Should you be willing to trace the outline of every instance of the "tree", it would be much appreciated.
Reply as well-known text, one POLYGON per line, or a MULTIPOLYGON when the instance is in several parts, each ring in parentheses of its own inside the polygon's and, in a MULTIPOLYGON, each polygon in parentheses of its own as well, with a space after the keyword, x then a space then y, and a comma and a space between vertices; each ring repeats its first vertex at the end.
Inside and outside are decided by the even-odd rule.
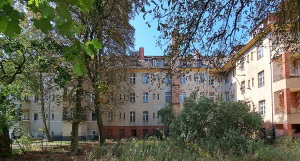
MULTIPOLYGON (((62 50, 62 46, 58 44, 52 39, 48 37, 44 37, 40 33, 40 37, 44 38, 36 39, 38 40, 33 39, 31 42, 32 49, 31 56, 28 60, 28 64, 25 69, 23 75, 23 79, 25 83, 23 87, 29 90, 39 99, 40 103, 36 103, 41 106, 41 113, 43 124, 43 131, 46 135, 48 141, 51 142, 51 137, 47 123, 47 119, 51 119, 49 115, 46 119, 46 109, 50 110, 50 105, 52 100, 54 102, 59 101, 55 99, 55 95, 56 95, 55 91, 57 91, 59 87, 54 81, 58 74, 59 74, 58 70, 57 70, 62 63, 65 63, 65 59, 59 54, 62 50)), ((39 32, 35 31, 37 35, 39 32)))
POLYGON ((106 141, 103 134, 103 129, 102 114, 105 107, 109 109, 107 106, 111 106, 113 103, 117 104, 116 98, 120 98, 116 91, 123 95, 123 93, 119 91, 127 88, 117 88, 124 84, 128 81, 123 81, 126 76, 126 69, 129 63, 126 55, 133 46, 133 35, 134 31, 133 27, 129 23, 129 21, 133 15, 132 1, 123 0, 125 1, 105 1, 105 3, 101 3, 101 1, 96 1, 89 13, 78 12, 74 11, 79 23, 86 25, 85 31, 82 36, 82 41, 88 41, 98 40, 101 44, 101 48, 95 56, 88 53, 84 55, 85 59, 85 65, 88 69, 87 72, 91 82, 93 90, 93 94, 95 99, 94 105, 101 145, 106 141), (113 98, 116 101, 112 101, 113 98))
POLYGON ((9 129, 13 124, 17 122, 16 115, 15 104, 12 103, 12 98, 20 98, 22 90, 20 83, 18 80, 18 76, 22 73, 27 59, 29 46, 27 39, 23 37, 19 37, 18 39, 12 40, 5 38, 1 38, 0 53, 0 71, 1 75, 0 80, 0 111, 1 115, 0 128, 0 156, 10 155, 12 153, 10 147, 9 129))
POLYGON ((163 118, 161 121, 168 120, 171 136, 180 141, 187 143, 198 143, 204 149, 210 152, 216 152, 218 149, 225 153, 232 152, 240 153, 252 151, 252 145, 259 136, 260 129, 263 123, 261 116, 255 112, 251 112, 247 103, 241 102, 216 102, 204 97, 196 98, 194 94, 185 101, 183 109, 178 116, 174 117, 173 114, 166 112, 166 108, 159 111, 163 118), (169 121, 169 117, 173 117, 176 119, 169 121))
MULTIPOLYGON (((299 44, 299 1, 295 0, 277 0, 271 1, 267 0, 257 1, 239 0, 241 1, 229 0, 224 1, 208 0, 203 1, 187 0, 174 1, 170 0, 166 1, 159 0, 157 1, 151 1, 153 7, 148 10, 144 8, 140 11, 144 12, 144 19, 148 15, 152 15, 154 20, 158 22, 157 30, 162 33, 158 42, 161 45, 169 44, 170 39, 172 36, 174 39, 174 32, 177 33, 176 40, 172 45, 177 47, 177 52, 172 52, 173 48, 169 45, 164 53, 178 57, 186 56, 190 53, 194 53, 197 49, 200 54, 205 56, 210 55, 216 56, 225 55, 229 53, 238 45, 244 44, 248 39, 248 34, 265 21, 269 21, 269 18, 273 19, 272 22, 287 29, 287 24, 294 33, 293 35, 286 36, 282 34, 282 29, 274 29, 280 33, 278 37, 273 37, 273 41, 279 41, 285 39, 287 43, 299 44)), ((152 19, 147 22, 150 28, 152 19)), ((216 63, 217 65, 222 63, 216 63)))

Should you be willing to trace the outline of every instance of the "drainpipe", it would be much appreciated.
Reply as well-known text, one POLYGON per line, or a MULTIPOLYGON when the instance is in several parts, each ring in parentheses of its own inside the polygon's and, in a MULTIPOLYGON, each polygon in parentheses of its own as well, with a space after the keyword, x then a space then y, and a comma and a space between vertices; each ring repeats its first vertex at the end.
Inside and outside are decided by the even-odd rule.
POLYGON ((272 125, 271 134, 273 140, 275 140, 275 134, 274 119, 274 104, 273 97, 274 99, 273 92, 273 78, 272 63, 272 59, 271 50, 270 39, 272 38, 268 38, 269 42, 268 40, 270 60, 269 66, 270 64, 270 80, 271 96, 271 106, 272 110, 271 111, 272 115, 271 120, 272 125))

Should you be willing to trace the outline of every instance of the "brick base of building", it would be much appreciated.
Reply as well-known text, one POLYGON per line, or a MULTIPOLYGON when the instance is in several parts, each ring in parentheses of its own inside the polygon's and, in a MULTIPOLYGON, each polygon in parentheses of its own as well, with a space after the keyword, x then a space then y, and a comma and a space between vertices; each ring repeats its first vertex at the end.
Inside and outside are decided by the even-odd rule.
POLYGON ((106 138, 111 139, 119 139, 136 137, 151 136, 156 136, 160 135, 164 132, 166 132, 167 128, 166 126, 104 126, 104 134, 106 138))

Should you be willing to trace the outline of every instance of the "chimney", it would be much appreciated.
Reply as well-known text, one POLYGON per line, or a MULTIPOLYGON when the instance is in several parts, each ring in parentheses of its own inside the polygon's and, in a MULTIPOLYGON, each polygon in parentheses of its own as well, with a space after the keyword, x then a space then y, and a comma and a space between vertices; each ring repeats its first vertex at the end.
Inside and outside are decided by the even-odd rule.
POLYGON ((199 58, 199 54, 198 50, 195 50, 194 54, 194 58, 197 59, 199 58))
POLYGON ((145 48, 141 47, 139 49, 139 60, 144 60, 144 49, 145 48))

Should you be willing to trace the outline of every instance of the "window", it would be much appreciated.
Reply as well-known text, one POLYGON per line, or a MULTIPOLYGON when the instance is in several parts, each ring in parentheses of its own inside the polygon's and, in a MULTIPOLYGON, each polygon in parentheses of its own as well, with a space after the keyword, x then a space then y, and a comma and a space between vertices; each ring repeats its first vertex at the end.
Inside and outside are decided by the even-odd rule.
POLYGON ((29 120, 29 112, 24 112, 23 115, 23 120, 29 120))
POLYGON ((48 114, 46 114, 46 119, 48 119, 48 114))
POLYGON ((182 74, 180 76, 180 84, 185 84, 186 81, 185 76, 186 75, 182 74))
POLYGON ((258 60, 263 57, 263 47, 260 45, 257 49, 257 60, 258 60))
POLYGON ((148 111, 143 111, 143 120, 144 122, 148 122, 148 111))
POLYGON ((136 112, 132 111, 130 113, 130 122, 135 122, 135 113, 136 112))
POLYGON ((186 96, 186 92, 181 92, 180 95, 180 102, 184 102, 186 96))
POLYGON ((250 89, 250 80, 248 80, 248 89, 250 89))
POLYGON ((163 60, 158 60, 156 61, 157 60, 153 60, 157 62, 156 63, 155 66, 153 61, 153 66, 163 67, 164 65, 164 64, 163 60))
POLYGON ((148 92, 144 92, 143 95, 143 101, 144 103, 148 103, 148 92))
POLYGON ((155 119, 155 112, 153 112, 153 119, 155 119))
POLYGON ((204 65, 199 61, 198 60, 197 65, 198 67, 202 67, 204 65))
POLYGON ((153 94, 153 100, 155 100, 156 96, 156 94, 153 94))
POLYGON ((38 120, 38 113, 34 113, 34 120, 38 120))
POLYGON ((209 85, 214 85, 214 76, 209 76, 209 85))
POLYGON ((230 101, 230 96, 229 92, 225 92, 225 101, 230 101))
POLYGON ((165 99, 167 103, 170 103, 171 101, 171 92, 166 92, 165 95, 165 99))
POLYGON ((240 89, 242 94, 245 94, 245 81, 242 81, 241 84, 241 89, 240 89))
POLYGON ((202 74, 199 74, 199 78, 200 80, 199 79, 200 83, 204 83, 205 79, 205 77, 204 73, 200 73, 202 74))
POLYGON ((92 112, 92 116, 91 120, 94 121, 96 120, 96 116, 95 112, 92 112))
POLYGON ((241 61, 240 59, 240 65, 239 63, 240 67, 240 71, 241 69, 242 71, 245 70, 245 64, 244 60, 245 62, 244 57, 241 61))
POLYGON ((247 63, 249 63, 249 55, 247 55, 247 63))
POLYGON ((229 76, 226 76, 225 79, 225 84, 228 84, 229 82, 229 76))
POLYGON ((259 88, 264 86, 264 71, 262 71, 258 73, 258 86, 259 88))
POLYGON ((125 114, 124 112, 123 119, 127 118, 126 117, 125 114))
POLYGON ((38 95, 35 95, 34 102, 38 102, 39 98, 38 95))
POLYGON ((135 76, 137 75, 133 74, 130 74, 130 84, 135 84, 136 83, 135 79, 136 81, 135 76))
POLYGON ((107 122, 112 122, 113 120, 113 114, 110 110, 108 113, 107 111, 107 122))
POLYGON ((144 84, 148 84, 149 82, 148 74, 145 73, 141 76, 143 76, 142 79, 142 83, 144 84))
POLYGON ((90 94, 90 99, 91 97, 90 101, 93 102, 94 102, 95 96, 92 94, 90 94))
POLYGON ((52 114, 52 118, 50 119, 54 120, 54 114, 52 114))
POLYGON ((153 60, 153 66, 157 66, 157 61, 155 60, 153 60))
POLYGON ((261 115, 265 115, 265 100, 261 100, 263 101, 259 101, 259 111, 261 115))
POLYGON ((130 102, 134 103, 135 101, 135 93, 130 93, 130 102))
POLYGON ((157 100, 159 100, 159 92, 157 95, 157 100))
POLYGON ((165 80, 165 81, 166 84, 170 84, 171 82, 170 76, 171 75, 167 74, 165 80))
POLYGON ((24 97, 24 101, 29 101, 29 96, 26 94, 24 97))
POLYGON ((254 87, 254 78, 252 78, 252 87, 254 87))
POLYGON ((251 52, 251 61, 253 61, 253 53, 255 52, 251 52))

